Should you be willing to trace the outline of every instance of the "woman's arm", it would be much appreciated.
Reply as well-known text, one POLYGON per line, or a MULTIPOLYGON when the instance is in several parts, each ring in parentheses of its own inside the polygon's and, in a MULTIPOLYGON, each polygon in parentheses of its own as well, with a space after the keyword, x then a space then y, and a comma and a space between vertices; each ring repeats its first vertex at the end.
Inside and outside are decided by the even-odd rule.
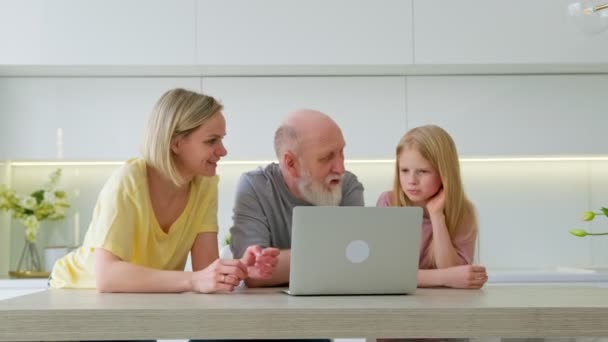
POLYGON ((214 261, 219 258, 218 244, 217 237, 217 233, 214 232, 198 233, 191 249, 192 270, 197 271, 202 270, 209 266, 214 261))
MULTIPOLYGON (((262 282, 259 284, 266 284, 276 278, 276 270, 278 262, 279 250, 275 248, 267 248, 263 249, 258 246, 249 246, 244 253, 243 258, 233 261, 240 262, 246 268, 246 276, 245 280, 248 286, 254 282, 262 282)), ((192 258, 193 270, 196 271, 204 269, 214 262, 218 258, 217 237, 217 233, 199 233, 192 248, 192 258)), ((287 270, 286 282, 288 281, 288 272, 287 270)))
POLYGON ((113 254, 102 248, 95 248, 95 273, 97 289, 100 292, 185 292, 193 290, 192 280, 192 273, 180 271, 167 271, 148 268, 130 263, 122 260, 113 254))
POLYGON ((171 293, 192 291, 205 293, 221 291, 232 291, 247 275, 247 268, 238 260, 218 260, 217 237, 216 233, 200 233, 196 238, 192 250, 192 260, 194 272, 159 270, 136 265, 122 260, 107 250, 100 248, 95 249, 95 261, 96 283, 99 292, 146 292, 171 293))

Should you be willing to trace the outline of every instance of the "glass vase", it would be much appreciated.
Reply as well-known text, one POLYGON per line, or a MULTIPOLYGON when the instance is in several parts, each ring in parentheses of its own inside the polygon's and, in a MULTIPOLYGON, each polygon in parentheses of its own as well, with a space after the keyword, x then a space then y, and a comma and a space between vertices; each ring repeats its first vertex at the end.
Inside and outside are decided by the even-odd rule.
POLYGON ((9 274, 11 277, 22 278, 44 278, 49 276, 48 272, 43 271, 42 266, 41 260, 35 242, 32 242, 25 238, 25 244, 21 252, 17 266, 16 271, 10 271, 9 274))

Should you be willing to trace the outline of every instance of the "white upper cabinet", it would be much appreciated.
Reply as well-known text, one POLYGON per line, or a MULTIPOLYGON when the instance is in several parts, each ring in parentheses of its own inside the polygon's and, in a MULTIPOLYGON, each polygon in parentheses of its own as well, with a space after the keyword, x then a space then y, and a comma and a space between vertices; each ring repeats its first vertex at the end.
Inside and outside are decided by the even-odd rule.
POLYGON ((88 1, 70 0, 0 0, 0 64, 17 65, 159 65, 195 64, 195 0, 92 0, 88 1))
POLYGON ((270 0, 262 1, 240 0, 198 0, 197 42, 198 64, 207 65, 341 65, 355 65, 412 64, 412 0, 335 0, 331 1, 317 0, 270 0))
POLYGON ((414 63, 419 64, 535 64, 608 63, 608 32, 592 35, 584 33, 568 14, 568 4, 575 0, 456 0, 414 0, 414 30, 415 52, 414 63))
POLYGON ((504 76, 420 76, 407 78, 407 100, 408 128, 429 124, 436 124, 445 128, 453 136, 461 156, 528 156, 551 155, 606 155, 608 151, 608 139, 606 132, 607 122, 605 92, 608 87, 608 75, 562 75, 504 76))
POLYGON ((0 138, 0 160, 51 160, 62 157, 68 160, 121 160, 138 156, 144 129, 151 111, 160 96, 169 89, 179 87, 200 91, 200 78, 121 78, 103 77, 101 78, 0 78, 0 138))
POLYGON ((91 68, 78 71, 85 73, 108 73, 101 66, 122 66, 139 68, 116 69, 120 75, 133 75, 134 69, 141 75, 189 76, 298 75, 382 75, 466 73, 576 72, 605 72, 608 68, 608 32, 593 34, 585 33, 566 9, 572 0, 377 0, 91 0, 0 0, 0 68, 0 75, 61 75, 56 66, 91 68), (451 66, 447 69, 438 69, 440 65, 451 66))
POLYGON ((346 141, 345 155, 347 159, 364 159, 393 158, 394 149, 406 126, 405 107, 405 77, 221 77, 204 78, 202 83, 204 92, 216 97, 224 104, 227 124, 227 135, 224 143, 228 151, 227 160, 239 161, 246 160, 276 160, 273 144, 275 130, 290 112, 303 108, 316 109, 329 115, 340 125, 346 141))

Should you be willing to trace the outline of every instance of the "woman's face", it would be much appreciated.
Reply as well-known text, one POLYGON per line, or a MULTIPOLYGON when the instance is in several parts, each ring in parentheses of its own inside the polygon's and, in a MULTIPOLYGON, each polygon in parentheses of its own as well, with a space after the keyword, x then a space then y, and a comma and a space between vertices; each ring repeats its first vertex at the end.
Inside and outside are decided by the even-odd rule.
POLYGON ((172 150, 179 169, 183 176, 188 177, 193 177, 198 175, 205 176, 213 176, 216 174, 217 162, 228 153, 223 144, 223 139, 226 134, 226 125, 224 117, 221 112, 217 112, 203 124, 188 135, 180 137, 176 137, 172 143, 172 150))

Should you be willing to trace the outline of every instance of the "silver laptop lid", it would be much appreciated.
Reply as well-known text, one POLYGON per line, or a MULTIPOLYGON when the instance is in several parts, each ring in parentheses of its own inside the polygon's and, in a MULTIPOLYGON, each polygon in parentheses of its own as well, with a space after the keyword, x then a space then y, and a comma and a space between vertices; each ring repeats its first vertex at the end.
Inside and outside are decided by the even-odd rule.
POLYGON ((418 207, 295 207, 293 214, 289 294, 297 295, 375 294, 405 294, 414 293, 417 286, 417 275, 421 234, 422 209, 418 207))

